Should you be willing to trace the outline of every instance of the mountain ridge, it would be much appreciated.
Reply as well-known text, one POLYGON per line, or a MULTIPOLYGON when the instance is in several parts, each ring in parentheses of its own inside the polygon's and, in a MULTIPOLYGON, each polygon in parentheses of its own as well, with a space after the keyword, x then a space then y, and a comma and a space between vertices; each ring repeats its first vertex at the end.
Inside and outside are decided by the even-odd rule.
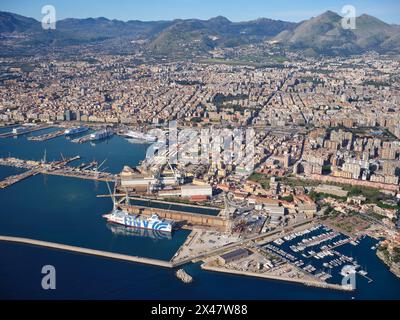
MULTIPOLYGON (((273 40, 285 46, 290 50, 312 50, 319 54, 355 54, 373 50, 380 52, 400 53, 400 26, 386 23, 368 14, 362 14, 356 19, 357 26, 356 30, 345 30, 341 25, 342 16, 332 11, 327 11, 317 16, 298 23, 264 18, 240 22, 233 22, 223 16, 214 17, 207 20, 195 19, 182 19, 154 21, 146 21, 134 20, 123 21, 115 19, 111 20, 104 17, 79 19, 75 18, 69 18, 57 21, 57 30, 42 30, 40 21, 13 13, 0 11, 0 39, 8 39, 18 34, 22 40, 15 40, 15 45, 22 46, 28 45, 32 47, 41 45, 63 47, 80 44, 125 42, 129 43, 135 40, 140 40, 146 43, 144 49, 163 55, 189 55, 205 54, 213 49, 235 47, 243 45, 262 43, 269 40, 273 40)), ((11 51, 14 43, 8 44, 11 51)))

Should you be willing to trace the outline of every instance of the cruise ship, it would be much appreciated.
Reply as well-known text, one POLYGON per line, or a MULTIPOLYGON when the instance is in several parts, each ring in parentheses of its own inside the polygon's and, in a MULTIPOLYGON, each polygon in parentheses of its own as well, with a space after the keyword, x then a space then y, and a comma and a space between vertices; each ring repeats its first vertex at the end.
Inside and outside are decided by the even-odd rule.
POLYGON ((64 134, 67 136, 69 136, 79 134, 85 132, 89 130, 89 128, 82 126, 78 127, 75 127, 65 130, 64 134))
POLYGON ((152 135, 136 131, 134 131, 130 130, 130 131, 125 132, 122 136, 128 139, 131 139, 139 141, 150 142, 155 142, 157 141, 157 137, 153 136, 152 135))
POLYGON ((160 231, 165 232, 169 232, 171 233, 173 229, 174 221, 170 220, 164 220, 160 219, 158 215, 154 214, 150 217, 143 216, 139 215, 131 215, 123 211, 119 210, 115 210, 111 213, 103 216, 108 222, 117 224, 129 227, 145 229, 160 231))
POLYGON ((112 130, 108 129, 104 129, 99 131, 98 131, 90 135, 90 139, 91 141, 95 141, 103 139, 110 137, 114 134, 112 130))

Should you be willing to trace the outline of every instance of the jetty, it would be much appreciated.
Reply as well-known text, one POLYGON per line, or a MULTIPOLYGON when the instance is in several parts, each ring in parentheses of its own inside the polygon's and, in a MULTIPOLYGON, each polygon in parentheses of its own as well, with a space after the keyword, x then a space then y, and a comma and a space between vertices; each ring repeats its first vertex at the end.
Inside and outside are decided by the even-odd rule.
POLYGON ((82 144, 87 142, 92 141, 91 133, 87 135, 71 140, 72 143, 82 144))
MULTIPOLYGON (((15 158, 0 158, 0 165, 26 169, 30 171, 17 175, 8 177, 1 181, 0 182, 0 188, 5 188, 35 175, 40 174, 59 176, 88 180, 107 182, 115 181, 116 175, 98 170, 83 169, 70 166, 66 166, 72 162, 80 159, 80 156, 77 156, 69 158, 65 158, 61 161, 57 161, 48 163, 44 161, 27 161, 15 158)), ((86 169, 94 166, 94 163, 90 167, 86 165, 86 169)))
POLYGON ((28 137, 27 140, 32 141, 41 142, 50 140, 61 136, 64 135, 65 130, 57 130, 57 131, 50 133, 45 134, 43 135, 31 137, 28 137))
POLYGON ((22 132, 14 133, 13 131, 1 134, 0 133, 0 138, 5 138, 16 137, 27 134, 42 130, 47 129, 53 128, 53 126, 51 125, 37 125, 39 126, 26 127, 26 130, 20 131, 22 132))
POLYGON ((15 243, 19 243, 41 247, 67 251, 90 255, 97 256, 119 260, 138 263, 158 266, 166 268, 172 268, 174 267, 172 263, 167 261, 128 255, 109 252, 68 245, 56 243, 25 238, 4 236, 0 236, 0 241, 10 242, 15 243))
POLYGON ((28 178, 38 174, 38 173, 40 173, 35 170, 31 170, 26 172, 25 172, 18 175, 10 176, 5 179, 2 181, 0 181, 0 189, 3 189, 8 187, 28 178))

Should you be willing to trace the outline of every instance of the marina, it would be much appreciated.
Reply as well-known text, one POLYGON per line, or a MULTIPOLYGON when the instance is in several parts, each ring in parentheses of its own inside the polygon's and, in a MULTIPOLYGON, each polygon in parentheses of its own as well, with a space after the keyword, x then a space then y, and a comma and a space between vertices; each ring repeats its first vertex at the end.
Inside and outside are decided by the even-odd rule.
MULTIPOLYGON (((350 238, 323 225, 318 225, 312 228, 280 238, 263 246, 266 251, 281 258, 286 261, 295 265, 307 273, 324 281, 335 284, 339 284, 342 279, 342 271, 343 267, 350 266, 356 270, 361 268, 356 259, 341 252, 341 247, 348 245, 357 246, 358 244, 355 239, 350 238)), ((361 272, 360 275, 367 276, 367 272, 361 272)))

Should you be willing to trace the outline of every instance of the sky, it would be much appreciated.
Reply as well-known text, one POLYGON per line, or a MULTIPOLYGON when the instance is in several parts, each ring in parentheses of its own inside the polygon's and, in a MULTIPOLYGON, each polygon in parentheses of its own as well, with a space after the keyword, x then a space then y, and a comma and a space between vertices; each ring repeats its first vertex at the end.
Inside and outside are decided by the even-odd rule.
POLYGON ((319 15, 327 10, 331 10, 340 14, 344 5, 353 5, 356 9, 357 16, 366 13, 372 15, 386 22, 400 24, 400 0, 0 0, 0 11, 7 11, 42 20, 43 15, 41 11, 43 6, 52 5, 56 8, 57 20, 72 18, 104 17, 126 21, 131 20, 141 20, 145 21, 183 19, 191 18, 206 19, 220 15, 224 16, 233 21, 245 21, 257 19, 262 17, 297 22, 319 15))

